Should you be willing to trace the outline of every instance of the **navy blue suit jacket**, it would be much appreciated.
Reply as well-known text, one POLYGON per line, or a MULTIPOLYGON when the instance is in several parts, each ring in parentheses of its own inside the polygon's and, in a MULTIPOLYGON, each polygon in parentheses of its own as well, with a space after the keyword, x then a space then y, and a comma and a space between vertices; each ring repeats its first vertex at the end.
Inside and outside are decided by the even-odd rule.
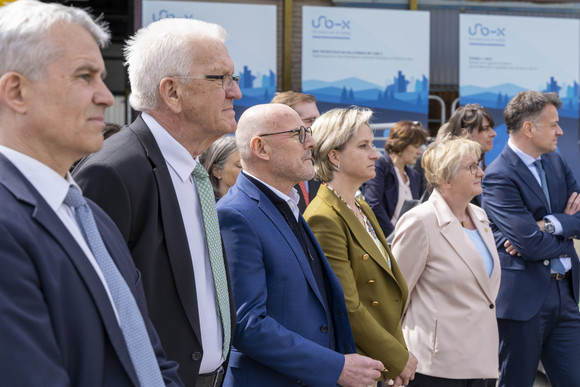
POLYGON ((572 216, 563 213, 568 199, 573 192, 580 192, 580 189, 572 173, 559 153, 553 152, 541 156, 543 163, 550 195, 552 213, 563 225, 563 236, 556 236, 541 231, 535 222, 549 214, 547 201, 542 189, 529 169, 506 143, 505 148, 496 160, 487 168, 483 181, 482 205, 490 219, 498 250, 502 272, 501 284, 497 300, 497 318, 525 321, 534 316, 539 310, 547 293, 550 279, 550 259, 565 256, 571 257, 572 265, 571 271, 574 297, 578 304, 579 264, 572 238, 580 234, 580 212, 572 216), (503 245, 507 238, 521 255, 510 256, 503 245))
MULTIPOLYGON (((373 211, 382 229, 385 236, 389 236, 394 231, 394 225, 390 222, 398 201, 398 192, 399 184, 393 163, 389 155, 385 152, 382 157, 376 160, 375 165, 376 176, 372 179, 364 183, 361 188, 365 199, 373 211)), ((420 195, 421 175, 411 166, 406 164, 405 169, 410 181, 410 186, 413 199, 419 199, 420 195)))
MULTIPOLYGON (((105 289, 91 264, 71 234, 47 203, 13 164, 0 154, 0 268, 0 376, 2 386, 137 386, 139 383, 119 326, 105 289)), ((133 293, 142 313, 166 383, 175 386, 183 385, 177 375, 177 364, 166 360, 158 337, 148 316, 140 275, 134 266, 123 239, 111 219, 93 203, 88 201, 94 214, 96 223, 109 252, 133 293)))
POLYGON ((335 386, 344 364, 344 353, 356 352, 341 286, 310 229, 302 217, 300 219, 319 254, 330 289, 328 298, 335 334, 336 349, 330 350, 329 343, 327 314, 308 260, 299 242, 281 213, 268 197, 244 175, 240 173, 235 184, 217 205, 221 231, 227 252, 237 313, 237 323, 225 386, 294 386, 298 383, 313 386, 335 386))

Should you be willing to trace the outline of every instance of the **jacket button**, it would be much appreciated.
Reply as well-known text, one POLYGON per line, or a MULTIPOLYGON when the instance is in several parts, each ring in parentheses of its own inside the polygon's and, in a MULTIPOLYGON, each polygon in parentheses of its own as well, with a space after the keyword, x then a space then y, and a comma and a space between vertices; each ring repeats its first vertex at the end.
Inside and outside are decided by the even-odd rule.
POLYGON ((369 286, 370 285, 374 285, 375 284, 375 280, 372 280, 372 279, 368 281, 369 286))
POLYGON ((369 259, 369 255, 368 254, 364 254, 362 257, 362 260, 366 260, 365 261, 369 259))
POLYGON ((202 356, 203 355, 199 352, 195 352, 191 355, 192 359, 192 360, 197 361, 201 360, 202 356))
POLYGON ((548 260, 544 260, 543 263, 545 266, 549 266, 550 265, 550 261, 548 260))
POLYGON ((378 301, 374 301, 370 304, 375 307, 379 305, 379 302, 378 301))
POLYGON ((328 327, 327 325, 323 325, 320 327, 320 331, 323 333, 326 333, 328 331, 328 327))
POLYGON ((494 305, 492 304, 490 304, 489 307, 490 309, 494 309, 494 305))

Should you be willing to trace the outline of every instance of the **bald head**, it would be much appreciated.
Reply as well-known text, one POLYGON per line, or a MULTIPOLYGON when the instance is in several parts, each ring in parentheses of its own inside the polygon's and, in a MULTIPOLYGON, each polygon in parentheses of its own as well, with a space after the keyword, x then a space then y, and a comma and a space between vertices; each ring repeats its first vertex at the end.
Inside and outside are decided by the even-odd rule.
POLYGON ((235 137, 243 168, 256 177, 283 192, 288 193, 296 183, 312 178, 314 171, 311 158, 311 150, 316 144, 311 135, 307 134, 303 143, 300 142, 299 133, 295 130, 300 128, 303 124, 299 114, 287 105, 272 103, 252 106, 244 112, 238 122, 238 126, 235 137))
POLYGON ((297 123, 296 128, 302 124, 299 116, 293 109, 286 105, 275 103, 268 104, 256 105, 247 109, 241 116, 238 122, 238 127, 235 134, 237 147, 240 155, 241 160, 247 162, 251 157, 251 142, 252 138, 259 134, 282 131, 282 127, 281 123, 294 121, 297 123))

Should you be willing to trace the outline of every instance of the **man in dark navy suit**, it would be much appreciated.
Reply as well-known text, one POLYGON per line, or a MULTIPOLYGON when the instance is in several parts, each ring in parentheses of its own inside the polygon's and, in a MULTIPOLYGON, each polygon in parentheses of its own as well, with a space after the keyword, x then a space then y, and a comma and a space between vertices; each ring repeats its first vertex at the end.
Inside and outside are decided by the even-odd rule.
POLYGON ((100 50, 110 39, 106 27, 95 22, 84 10, 29 0, 22 0, 0 8, 0 174, 0 337, 0 385, 12 386, 183 386, 177 375, 177 364, 166 360, 156 332, 148 316, 141 279, 120 233, 110 218, 92 202, 85 200, 68 171, 75 161, 103 146, 104 110, 113 104, 113 97, 103 82, 105 70, 100 50))
POLYGON ((580 386, 580 313, 578 307, 579 265, 573 241, 580 233, 580 187, 560 154, 556 152, 558 139, 563 133, 559 125, 558 109, 563 104, 556 94, 527 91, 516 95, 503 112, 510 139, 500 155, 487 169, 483 182, 483 206, 492 222, 502 269, 501 287, 497 299, 497 314, 500 339, 500 371, 499 386, 526 387, 532 386, 539 360, 543 363, 552 386, 580 386))

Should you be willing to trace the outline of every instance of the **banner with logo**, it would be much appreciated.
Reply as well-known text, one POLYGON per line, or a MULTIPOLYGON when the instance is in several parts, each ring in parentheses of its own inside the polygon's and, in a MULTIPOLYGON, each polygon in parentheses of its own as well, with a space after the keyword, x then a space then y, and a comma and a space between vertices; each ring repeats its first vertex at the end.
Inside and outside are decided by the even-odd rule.
POLYGON ((530 90, 546 92, 556 92, 564 104, 559 111, 560 123, 565 135, 559 139, 559 150, 575 173, 576 177, 580 182, 580 162, 578 140, 580 57, 580 20, 574 19, 502 16, 467 14, 460 14, 460 73, 459 88, 461 105, 477 103, 487 108, 493 116, 498 134, 494 142, 494 149, 486 154, 486 163, 491 162, 503 149, 508 137, 503 118, 503 111, 510 99, 521 91, 530 90))
POLYGON ((426 127, 428 114, 430 21, 428 12, 418 11, 400 11, 364 8, 320 7, 304 6, 303 11, 302 92, 314 95, 319 102, 321 110, 352 105, 367 106, 375 112, 375 122, 395 122, 401 120, 421 121, 426 127))
POLYGON ((143 26, 164 18, 184 18, 197 19, 218 24, 225 28, 229 34, 226 44, 236 70, 236 75, 240 75, 240 87, 244 98, 233 102, 237 115, 247 108, 256 104, 267 103, 271 100, 276 90, 276 5, 270 5, 197 2, 181 1, 143 1, 143 26))

